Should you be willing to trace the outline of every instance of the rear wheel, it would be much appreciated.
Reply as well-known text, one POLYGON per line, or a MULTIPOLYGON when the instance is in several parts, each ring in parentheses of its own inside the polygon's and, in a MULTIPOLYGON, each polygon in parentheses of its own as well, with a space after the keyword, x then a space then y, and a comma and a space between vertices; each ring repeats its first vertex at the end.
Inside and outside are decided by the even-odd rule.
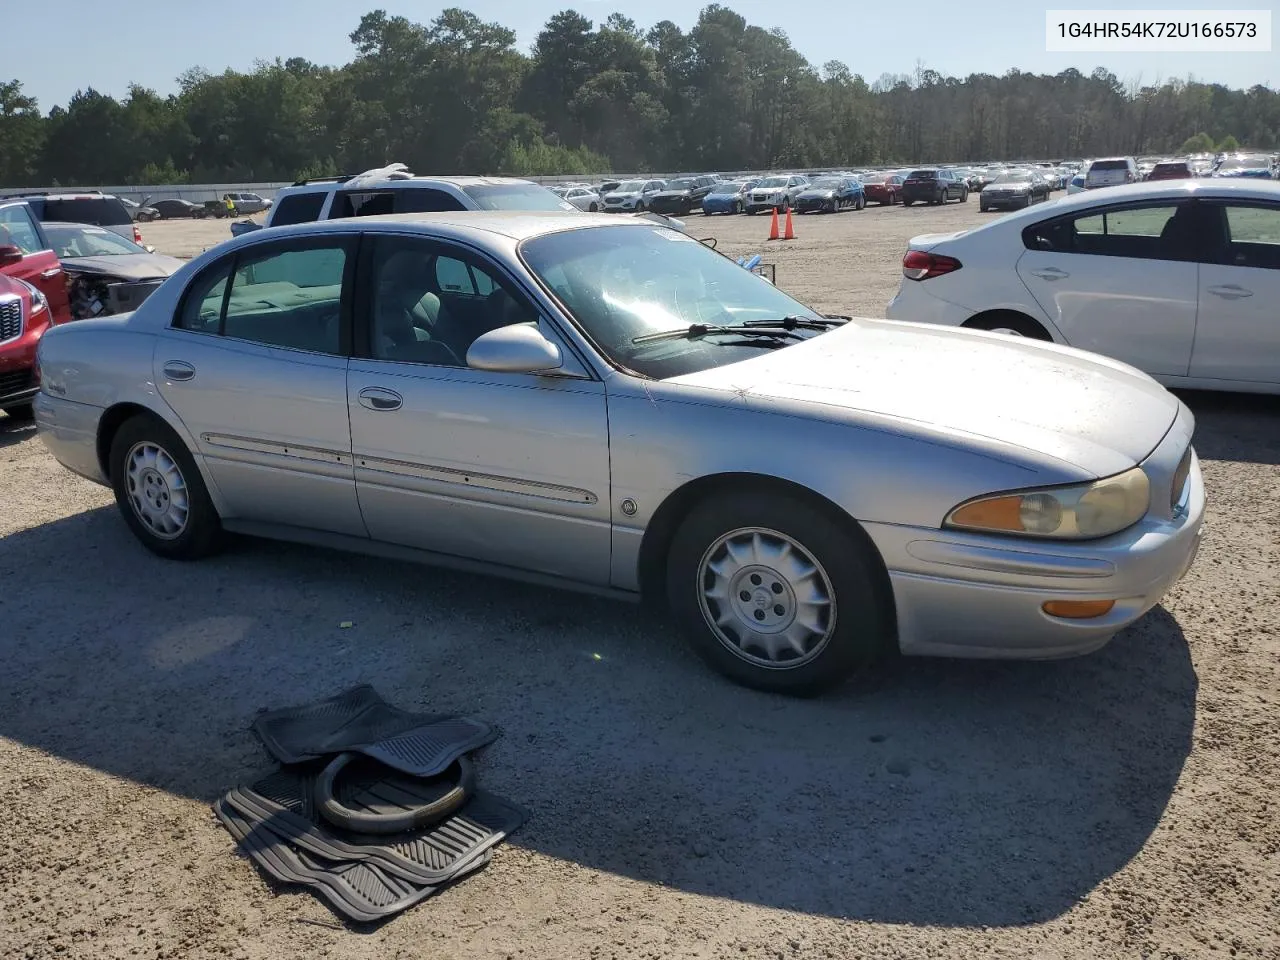
POLYGON ((967 202, 969 195, 969 191, 967 187, 961 189, 960 202, 964 203, 967 202))
POLYGON ((191 560, 205 556, 217 548, 221 533, 220 521, 197 467, 182 441, 172 429, 154 416, 141 415, 124 422, 113 439, 109 455, 109 472, 118 507, 131 530, 146 547, 155 553, 170 559, 191 560))
POLYGON ((685 519, 672 542, 667 571, 668 600, 696 650, 714 667, 743 685, 782 693, 809 694, 834 685, 872 662, 892 645, 891 605, 880 561, 871 542, 859 528, 844 529, 819 508, 799 496, 771 491, 746 490, 702 502, 685 519))
POLYGON ((963 325, 968 328, 982 330, 1050 342, 1052 338, 1042 325, 1026 315, 1010 311, 996 311, 972 318, 963 325))
POLYGON ((903 197, 901 202, 904 207, 910 207, 914 201, 910 199, 903 197))
POLYGON ((599 209, 598 204, 593 201, 589 206, 589 212, 596 213, 599 209))

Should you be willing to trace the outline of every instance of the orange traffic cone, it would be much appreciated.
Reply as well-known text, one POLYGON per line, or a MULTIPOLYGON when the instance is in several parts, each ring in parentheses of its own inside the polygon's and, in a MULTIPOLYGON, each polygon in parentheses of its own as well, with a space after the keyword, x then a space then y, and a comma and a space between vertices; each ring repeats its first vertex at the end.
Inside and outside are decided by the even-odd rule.
POLYGON ((783 237, 784 240, 791 240, 796 239, 794 228, 791 208, 789 206, 786 213, 785 230, 783 237))
POLYGON ((779 218, 777 209, 775 208, 772 212, 772 219, 770 233, 768 240, 773 241, 779 239, 779 218))

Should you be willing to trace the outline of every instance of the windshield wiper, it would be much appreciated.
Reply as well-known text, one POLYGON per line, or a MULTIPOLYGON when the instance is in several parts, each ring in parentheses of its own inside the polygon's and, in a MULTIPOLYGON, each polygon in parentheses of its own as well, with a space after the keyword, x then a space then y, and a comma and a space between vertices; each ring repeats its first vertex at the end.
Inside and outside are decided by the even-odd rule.
POLYGON ((631 343, 636 344, 674 339, 699 339, 710 335, 721 334, 768 337, 778 339, 806 339, 793 331, 795 326, 788 327, 777 321, 751 322, 732 325, 723 325, 695 323, 687 327, 643 335, 632 339, 631 343))
POLYGON ((826 315, 822 318, 804 317, 792 315, 775 320, 746 320, 741 326, 759 329, 764 328, 778 328, 789 331, 796 329, 811 329, 824 330, 846 323, 853 318, 836 315, 826 315))

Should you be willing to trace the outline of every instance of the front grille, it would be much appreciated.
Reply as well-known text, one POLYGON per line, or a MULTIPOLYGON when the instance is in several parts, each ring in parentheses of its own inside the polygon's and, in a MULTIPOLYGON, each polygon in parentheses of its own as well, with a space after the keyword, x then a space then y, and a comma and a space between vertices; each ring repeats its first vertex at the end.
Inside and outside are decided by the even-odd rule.
POLYGON ((1189 446, 1178 464, 1173 477, 1170 493, 1170 509, 1176 514, 1182 501, 1186 486, 1188 482, 1192 456, 1192 448, 1189 446))
POLYGON ((0 373, 0 398, 2 398, 29 390, 34 386, 31 369, 26 369, 8 373, 0 373))
POLYGON ((11 297, 0 297, 0 342, 15 339, 21 335, 23 329, 22 316, 22 301, 18 296, 11 297))

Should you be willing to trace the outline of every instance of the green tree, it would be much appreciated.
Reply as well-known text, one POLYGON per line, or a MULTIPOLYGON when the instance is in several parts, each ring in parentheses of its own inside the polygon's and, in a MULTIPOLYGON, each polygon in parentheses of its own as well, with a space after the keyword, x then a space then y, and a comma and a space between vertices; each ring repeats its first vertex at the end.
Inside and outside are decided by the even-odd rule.
POLYGON ((45 133, 44 123, 35 99, 23 94, 21 81, 0 81, 0 184, 19 186, 38 185, 41 152, 45 133))
POLYGON ((1214 151, 1214 142, 1206 133, 1202 132, 1187 139, 1182 145, 1180 152, 1185 154, 1206 153, 1214 151))
POLYGON ((1229 134, 1219 141, 1217 147, 1220 152, 1231 152, 1240 149, 1240 144, 1233 135, 1229 134))

